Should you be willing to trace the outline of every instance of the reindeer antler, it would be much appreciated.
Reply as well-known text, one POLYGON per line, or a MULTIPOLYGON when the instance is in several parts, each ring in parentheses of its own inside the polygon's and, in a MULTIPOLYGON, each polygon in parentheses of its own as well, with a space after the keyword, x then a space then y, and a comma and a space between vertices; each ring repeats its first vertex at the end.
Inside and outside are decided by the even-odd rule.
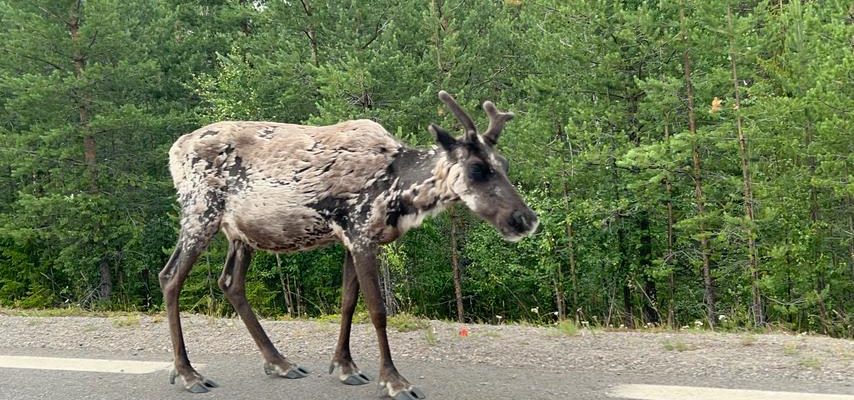
POLYGON ((453 97, 448 92, 441 90, 438 95, 439 99, 443 101, 457 118, 463 126, 466 132, 466 139, 471 140, 476 140, 477 136, 477 129, 473 121, 469 116, 459 105, 453 97))
POLYGON ((500 112, 490 100, 483 103, 483 108, 489 119, 489 124, 487 130, 482 135, 485 140, 491 145, 494 146, 497 142, 506 122, 511 120, 515 115, 511 112, 500 112))
MULTIPOLYGON (((515 115, 511 112, 500 112, 490 100, 483 103, 483 108, 489 119, 489 124, 487 130, 481 135, 486 144, 491 146, 495 146, 502 131, 507 121, 511 120, 515 115)), ((460 106, 452 96, 447 92, 442 90, 438 92, 438 97, 446 104, 463 126, 466 132, 465 139, 471 141, 476 141, 478 136, 476 127, 473 121, 470 117, 460 106)))

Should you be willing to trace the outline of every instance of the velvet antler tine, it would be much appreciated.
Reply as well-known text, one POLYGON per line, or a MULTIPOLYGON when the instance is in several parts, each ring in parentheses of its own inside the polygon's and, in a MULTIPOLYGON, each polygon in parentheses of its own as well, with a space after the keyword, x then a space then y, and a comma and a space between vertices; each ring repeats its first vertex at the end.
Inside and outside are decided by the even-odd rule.
POLYGON ((446 105, 461 123, 466 132, 466 138, 470 140, 476 140, 477 129, 473 121, 469 116, 459 105, 453 97, 448 92, 441 90, 438 95, 439 99, 446 104, 446 105))
POLYGON ((483 108, 489 119, 489 124, 487 129, 482 136, 489 144, 494 146, 497 142, 500 135, 507 121, 511 120, 515 115, 511 112, 500 112, 490 100, 483 103, 483 108))

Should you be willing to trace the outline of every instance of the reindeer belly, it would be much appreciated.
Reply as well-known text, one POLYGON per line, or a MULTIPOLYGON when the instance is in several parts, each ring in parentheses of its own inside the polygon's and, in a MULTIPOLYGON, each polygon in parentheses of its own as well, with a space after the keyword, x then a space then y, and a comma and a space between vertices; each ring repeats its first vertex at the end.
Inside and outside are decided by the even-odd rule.
POLYGON ((256 202, 250 200, 241 202, 239 206, 230 209, 223 217, 221 229, 230 240, 241 240, 255 248, 275 252, 291 252, 307 250, 329 244, 338 240, 333 231, 328 221, 319 214, 316 210, 306 206, 286 202, 270 203, 262 201, 256 202))

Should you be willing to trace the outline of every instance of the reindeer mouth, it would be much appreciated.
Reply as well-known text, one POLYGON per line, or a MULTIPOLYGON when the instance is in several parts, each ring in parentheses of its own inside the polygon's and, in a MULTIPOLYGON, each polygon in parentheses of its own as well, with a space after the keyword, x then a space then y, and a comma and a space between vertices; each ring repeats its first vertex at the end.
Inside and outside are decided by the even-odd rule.
POLYGON ((515 243, 521 241, 527 235, 514 234, 511 234, 507 235, 503 235, 503 239, 510 242, 515 243))
POLYGON ((505 228, 500 230, 504 239, 511 242, 517 242, 527 236, 531 235, 537 230, 539 223, 537 216, 531 210, 520 211, 518 210, 513 212, 506 222, 505 228))

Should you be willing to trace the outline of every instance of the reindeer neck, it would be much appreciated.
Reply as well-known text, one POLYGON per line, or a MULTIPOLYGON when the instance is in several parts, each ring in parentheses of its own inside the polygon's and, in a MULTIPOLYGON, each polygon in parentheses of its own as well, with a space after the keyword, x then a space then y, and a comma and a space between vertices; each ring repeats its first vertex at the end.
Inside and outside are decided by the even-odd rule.
POLYGON ((411 149, 405 148, 397 156, 391 166, 392 172, 397 181, 396 187, 399 192, 399 201, 398 208, 400 215, 398 227, 405 231, 420 224, 425 217, 443 210, 448 204, 458 200, 458 196, 450 190, 452 165, 443 153, 435 149, 429 150, 411 149))

